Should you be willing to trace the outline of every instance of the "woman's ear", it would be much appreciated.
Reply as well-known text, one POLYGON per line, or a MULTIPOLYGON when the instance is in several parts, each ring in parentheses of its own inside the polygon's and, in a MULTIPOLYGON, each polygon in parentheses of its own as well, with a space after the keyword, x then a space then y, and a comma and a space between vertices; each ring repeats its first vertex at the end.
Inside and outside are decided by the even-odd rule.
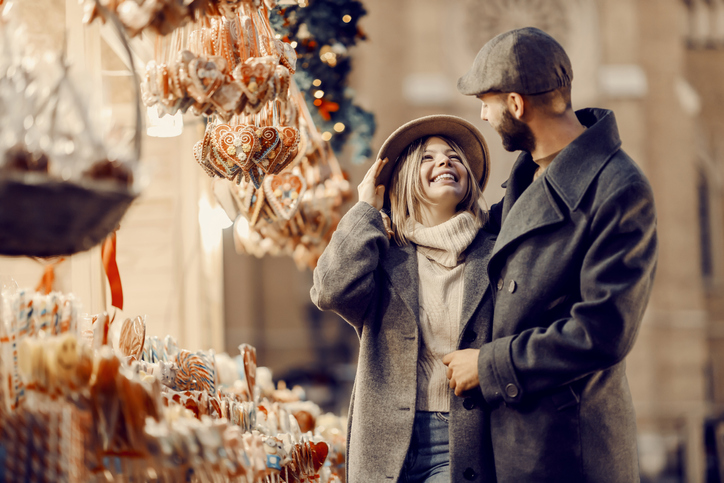
POLYGON ((525 113, 525 102, 523 97, 519 94, 514 92, 508 94, 506 99, 508 108, 513 117, 521 121, 525 113))

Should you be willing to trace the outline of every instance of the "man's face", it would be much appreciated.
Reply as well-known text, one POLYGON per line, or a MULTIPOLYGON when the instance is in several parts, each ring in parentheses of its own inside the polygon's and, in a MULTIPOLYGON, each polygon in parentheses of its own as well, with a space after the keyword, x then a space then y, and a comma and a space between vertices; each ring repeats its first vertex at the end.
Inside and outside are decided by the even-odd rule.
POLYGON ((501 137, 503 146, 506 150, 511 152, 520 150, 531 152, 535 149, 535 138, 531 130, 527 124, 517 119, 512 115, 506 102, 505 103, 506 96, 495 93, 488 93, 478 96, 482 103, 481 119, 489 122, 492 127, 496 130, 501 137))

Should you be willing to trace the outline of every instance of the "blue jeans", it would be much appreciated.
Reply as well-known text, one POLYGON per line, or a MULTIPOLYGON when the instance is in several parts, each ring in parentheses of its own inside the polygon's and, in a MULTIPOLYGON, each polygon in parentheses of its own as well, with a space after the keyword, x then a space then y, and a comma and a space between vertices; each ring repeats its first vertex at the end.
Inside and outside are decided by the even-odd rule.
POLYGON ((450 475, 449 442, 449 413, 416 411, 412 437, 401 474, 399 483, 449 483, 451 479, 450 475))

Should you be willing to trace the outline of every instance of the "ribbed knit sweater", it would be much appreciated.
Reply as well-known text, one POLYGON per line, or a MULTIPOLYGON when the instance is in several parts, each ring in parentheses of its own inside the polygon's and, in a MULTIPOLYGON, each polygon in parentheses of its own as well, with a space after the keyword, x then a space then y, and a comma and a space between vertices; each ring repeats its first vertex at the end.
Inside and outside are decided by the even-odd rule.
POLYGON ((421 346, 419 350, 417 372, 418 379, 417 390, 417 410, 447 412, 450 404, 450 391, 446 374, 446 367, 442 362, 443 356, 455 350, 459 333, 463 290, 464 252, 476 236, 480 226, 472 214, 464 211, 446 222, 433 227, 426 227, 410 219, 408 225, 409 239, 416 244, 419 279, 419 293, 421 346))

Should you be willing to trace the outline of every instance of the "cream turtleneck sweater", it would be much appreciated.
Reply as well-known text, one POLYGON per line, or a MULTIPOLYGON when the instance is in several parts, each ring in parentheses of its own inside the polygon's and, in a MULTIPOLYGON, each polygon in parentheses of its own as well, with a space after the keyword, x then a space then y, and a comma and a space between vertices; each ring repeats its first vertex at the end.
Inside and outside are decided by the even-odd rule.
POLYGON ((417 410, 425 411, 448 412, 450 407, 450 391, 446 374, 446 367, 442 362, 443 355, 455 351, 460 329, 460 323, 463 288, 464 252, 477 235, 480 225, 471 213, 463 211, 446 222, 433 227, 426 227, 412 219, 408 220, 409 239, 417 245, 417 255, 419 279, 420 332, 422 341, 419 350, 417 372, 417 410))

